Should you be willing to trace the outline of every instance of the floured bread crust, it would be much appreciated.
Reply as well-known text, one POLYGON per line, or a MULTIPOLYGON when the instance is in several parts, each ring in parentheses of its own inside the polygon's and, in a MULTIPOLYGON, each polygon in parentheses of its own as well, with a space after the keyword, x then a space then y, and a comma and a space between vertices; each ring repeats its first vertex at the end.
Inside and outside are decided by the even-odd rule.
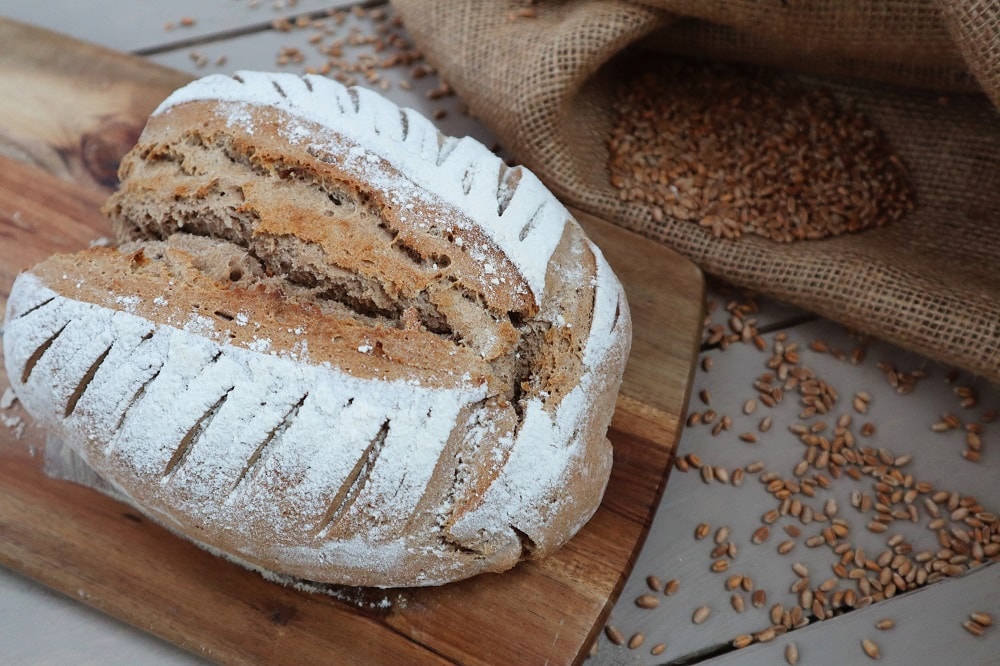
POLYGON ((210 76, 178 91, 157 110, 121 169, 122 185, 106 206, 122 245, 51 257, 17 279, 8 302, 3 345, 8 373, 21 403, 143 511, 186 537, 250 566, 317 582, 384 587, 441 584, 550 553, 575 534, 597 509, 611 471, 611 450, 606 435, 628 352, 632 327, 623 291, 607 263, 555 198, 525 169, 508 167, 477 142, 442 137, 427 120, 366 91, 347 89, 323 77, 241 73, 236 77, 210 76))

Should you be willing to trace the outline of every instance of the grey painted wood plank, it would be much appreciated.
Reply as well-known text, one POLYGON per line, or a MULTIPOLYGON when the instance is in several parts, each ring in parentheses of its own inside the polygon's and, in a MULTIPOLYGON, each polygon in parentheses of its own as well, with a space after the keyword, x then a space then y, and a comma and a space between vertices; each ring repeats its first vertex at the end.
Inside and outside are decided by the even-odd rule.
POLYGON ((269 25, 275 18, 306 14, 332 8, 349 7, 358 3, 349 0, 174 0, 168 3, 154 0, 103 0, 98 3, 73 0, 5 0, 0 9, 0 14, 24 22, 33 24, 122 51, 160 49, 179 42, 208 38, 214 35, 269 25), (186 17, 194 20, 190 27, 180 24, 186 17))
POLYGON ((861 641, 866 638, 878 644, 882 664, 954 664, 958 666, 993 666, 1000 661, 1000 627, 988 627, 981 638, 970 634, 962 626, 971 612, 985 611, 1000 621, 1000 565, 992 564, 975 573, 928 586, 883 604, 879 604, 786 634, 767 644, 758 644, 717 657, 711 661, 713 666, 760 666, 784 663, 786 646, 794 642, 801 666, 841 666, 846 663, 870 663, 861 648, 861 641), (896 623, 892 629, 883 631, 876 628, 876 622, 889 617, 896 623))
MULTIPOLYGON (((826 437, 840 414, 850 414, 857 447, 868 446, 914 457, 902 470, 934 486, 974 498, 994 514, 1000 506, 1000 423, 984 423, 983 415, 1000 407, 1000 389, 960 374, 950 382, 947 368, 881 342, 868 345, 863 359, 858 363, 809 350, 807 344, 816 339, 849 351, 859 342, 830 321, 814 321, 786 331, 786 345, 799 342, 801 362, 839 391, 839 400, 829 416, 800 417, 799 394, 790 390, 773 410, 759 406, 751 416, 741 413, 746 400, 755 395, 753 379, 770 370, 766 366, 776 334, 766 334, 768 353, 747 344, 735 344, 725 351, 704 352, 715 359, 710 372, 698 371, 689 412, 711 409, 732 419, 732 428, 713 437, 710 426, 698 425, 684 429, 678 454, 696 454, 707 464, 724 467, 729 472, 758 460, 788 480, 807 449, 787 427, 794 423, 812 424, 827 421, 826 437), (983 422, 983 461, 975 464, 964 459, 966 431, 933 432, 930 426, 948 412, 964 423, 983 422), (887 380, 885 363, 892 364, 903 377, 915 370, 928 372, 911 393, 901 396, 887 380), (974 388, 979 398, 974 408, 962 407, 956 389, 962 385, 974 388), (851 403, 859 390, 872 395, 866 414, 859 414, 851 403), (768 433, 760 433, 757 424, 768 413, 775 424, 768 433), (859 433, 863 423, 874 423, 874 432, 866 438, 859 433), (740 441, 739 433, 757 433, 758 443, 740 441), (704 389, 711 393, 711 405, 703 405, 697 394, 704 389)), ((857 589, 855 581, 839 581, 832 568, 841 559, 829 546, 807 547, 804 540, 820 533, 831 521, 809 522, 786 515, 770 526, 770 537, 759 546, 751 542, 752 533, 763 525, 762 515, 780 505, 756 476, 748 475, 742 486, 704 481, 697 470, 672 474, 645 546, 610 620, 628 639, 642 632, 643 644, 632 650, 612 645, 603 635, 594 664, 630 663, 657 664, 693 659, 725 649, 738 634, 754 634, 771 626, 769 611, 776 602, 788 610, 799 601, 791 586, 798 578, 790 566, 799 561, 808 568, 811 590, 833 578, 837 590, 857 589), (725 581, 731 574, 751 574, 755 589, 766 590, 766 605, 755 609, 749 592, 737 591, 746 606, 741 614, 733 610, 725 581), (639 609, 634 600, 650 591, 645 580, 650 573, 665 581, 676 578, 681 584, 675 596, 658 595, 658 608, 639 609), (714 533, 725 524, 739 550, 735 558, 712 557, 714 533), (692 614, 701 604, 712 607, 711 617, 699 627, 692 623, 692 614), (710 536, 698 541, 693 536, 697 524, 711 524, 710 536), (729 561, 729 570, 716 574, 708 568, 716 559, 729 561), (783 556, 777 552, 778 543, 793 540, 795 549, 783 556), (659 642, 668 646, 660 656, 649 654, 659 642), (786 525, 801 530, 796 539, 783 531, 786 525)), ((850 505, 852 490, 875 496, 875 479, 866 475, 857 481, 843 474, 827 491, 819 487, 815 498, 799 497, 817 515, 830 497, 838 503, 837 517, 847 520, 849 542, 864 549, 866 559, 874 560, 888 549, 887 538, 900 533, 916 552, 941 549, 921 495, 915 501, 919 523, 896 519, 884 534, 875 534, 865 527, 875 514, 863 514, 850 505)), ((949 656, 928 634, 921 648, 938 660, 949 656)), ((874 605, 893 615, 895 605, 912 593, 902 593, 874 605)), ((995 654, 1000 654, 1000 632, 991 632, 981 640, 995 654)), ((884 637, 884 653, 904 649, 896 646, 898 633, 884 637)), ((912 617, 914 625, 935 623, 933 613, 912 617)), ((853 663, 854 651, 834 652, 840 663, 853 663)), ((982 567, 964 577, 973 580, 996 567, 982 567)), ((991 595, 996 593, 995 578, 981 579, 991 595)), ((808 625, 821 635, 830 619, 808 625)), ((956 581, 950 580, 931 586, 941 590, 956 581)), ((962 641, 953 647, 979 645, 962 641)), ((948 510, 939 504, 941 514, 948 518, 948 510)), ((767 651, 771 664, 776 653, 767 651)))
POLYGON ((159 666, 191 666, 204 663, 201 659, 153 636, 118 621, 73 599, 59 594, 7 569, 0 567, 0 636, 0 664, 37 664, 41 663, 113 666, 128 666, 136 664, 155 664, 159 666))

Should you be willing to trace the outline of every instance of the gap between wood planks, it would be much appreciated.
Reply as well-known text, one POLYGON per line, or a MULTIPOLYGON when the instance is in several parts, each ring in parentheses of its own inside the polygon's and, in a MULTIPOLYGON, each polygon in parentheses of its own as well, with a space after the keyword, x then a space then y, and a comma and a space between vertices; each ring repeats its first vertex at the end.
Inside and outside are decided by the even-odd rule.
MULTIPOLYGON (((806 313, 801 315, 791 317, 775 322, 761 325, 755 328, 759 334, 765 334, 786 329, 790 329, 820 319, 817 315, 806 313)), ((699 353, 720 349, 721 342, 713 343, 704 342, 699 346, 699 353)))
POLYGON ((970 635, 960 622, 975 610, 997 611, 993 593, 1000 569, 996 562, 989 562, 960 576, 945 579, 884 601, 790 631, 767 643, 755 643, 743 649, 734 648, 729 644, 719 645, 663 662, 661 666, 692 666, 710 661, 718 666, 773 664, 786 663, 782 658, 786 644, 795 642, 802 657, 799 663, 834 663, 857 664, 868 663, 859 645, 862 638, 872 639, 882 650, 882 661, 895 664, 916 663, 940 663, 934 659, 948 654, 959 664, 990 664, 995 653, 995 639, 989 632, 980 637, 970 635), (931 623, 918 619, 917 608, 937 614, 938 620, 931 623), (881 631, 876 626, 876 619, 891 618, 898 622, 892 627, 881 631), (915 634, 930 635, 928 642, 915 641, 915 634), (941 653, 924 653, 929 647, 941 649, 941 653), (956 646, 969 646, 966 652, 956 651, 956 646))

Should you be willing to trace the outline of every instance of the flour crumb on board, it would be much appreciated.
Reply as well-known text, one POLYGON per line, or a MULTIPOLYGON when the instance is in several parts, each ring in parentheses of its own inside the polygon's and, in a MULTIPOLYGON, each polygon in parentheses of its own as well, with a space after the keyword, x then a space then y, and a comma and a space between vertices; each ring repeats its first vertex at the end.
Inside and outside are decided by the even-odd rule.
POLYGON ((0 422, 11 431, 16 439, 20 439, 23 436, 25 428, 25 423, 21 417, 15 414, 7 414, 6 412, 12 408, 17 401, 17 399, 12 389, 8 385, 0 396, 0 410, 4 411, 0 415, 0 422))
POLYGON ((11 387, 7 386, 0 397, 0 409, 6 410, 11 408, 17 399, 11 387))

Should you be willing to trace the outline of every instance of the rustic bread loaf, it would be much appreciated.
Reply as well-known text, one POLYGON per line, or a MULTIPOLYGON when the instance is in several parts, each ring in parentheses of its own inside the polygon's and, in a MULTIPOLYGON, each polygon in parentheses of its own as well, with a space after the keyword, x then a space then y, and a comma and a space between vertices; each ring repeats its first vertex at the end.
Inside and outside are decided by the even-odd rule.
POLYGON ((158 108, 120 170, 121 186, 106 204, 121 246, 53 256, 17 278, 7 305, 4 349, 9 377, 23 405, 146 514, 190 539, 253 568, 313 581, 383 587, 439 584, 487 571, 499 571, 554 550, 576 533, 596 510, 609 477, 612 455, 606 436, 630 343, 631 321, 622 288, 607 263, 568 213, 528 170, 508 167, 478 142, 443 137, 428 120, 365 90, 349 89, 322 77, 244 73, 207 77, 177 91, 158 108))

